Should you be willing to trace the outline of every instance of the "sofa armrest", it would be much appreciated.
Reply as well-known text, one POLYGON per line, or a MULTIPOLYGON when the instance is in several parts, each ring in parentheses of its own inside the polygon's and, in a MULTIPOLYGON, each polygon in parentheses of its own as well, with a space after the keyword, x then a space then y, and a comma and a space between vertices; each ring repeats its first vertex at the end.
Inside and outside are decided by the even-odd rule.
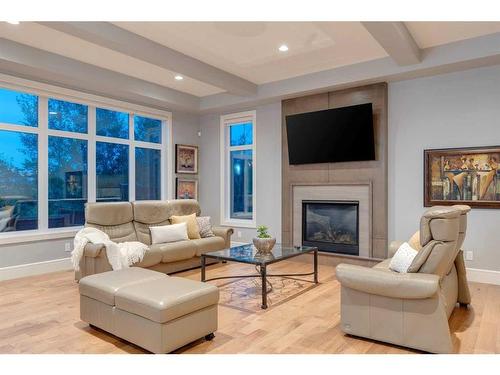
POLYGON ((405 241, 396 240, 390 242, 388 250, 388 258, 392 258, 396 252, 399 248, 405 241))
POLYGON ((349 264, 339 264, 336 268, 336 277, 344 287, 371 294, 393 298, 410 299, 421 299, 430 298, 438 292, 439 286, 439 276, 434 274, 412 273, 403 273, 389 272, 385 270, 380 270, 349 264))
POLYGON ((234 232, 234 229, 230 227, 212 227, 212 230, 215 236, 218 236, 223 238, 225 242, 226 247, 229 248, 230 246, 231 236, 234 232))
POLYGON ((85 245, 84 252, 84 256, 89 257, 95 258, 99 256, 101 252, 101 251, 105 251, 105 245, 103 244, 98 244, 88 243, 85 245))

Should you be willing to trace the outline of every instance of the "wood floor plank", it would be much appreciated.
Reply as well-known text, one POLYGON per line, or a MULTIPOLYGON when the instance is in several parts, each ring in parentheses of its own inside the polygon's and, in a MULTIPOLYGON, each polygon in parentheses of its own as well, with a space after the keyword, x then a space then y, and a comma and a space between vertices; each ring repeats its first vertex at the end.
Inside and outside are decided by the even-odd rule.
MULTIPOLYGON (((412 350, 371 340, 362 339, 346 335, 340 330, 340 285, 336 279, 334 265, 319 265, 320 284, 297 294, 288 299, 265 310, 248 311, 231 306, 219 306, 219 328, 213 341, 208 342, 201 339, 180 349, 175 353, 360 353, 375 354, 418 353, 412 350)), ((78 285, 74 280, 72 272, 59 272, 0 282, 0 353, 147 353, 143 349, 100 330, 93 329, 79 319, 79 304, 78 285)), ((469 308, 456 308, 449 320, 456 353, 500 353, 500 286, 471 283, 472 303, 469 308)), ((216 264, 208 267, 207 277, 248 274, 255 271, 254 267, 240 264, 216 264)), ((269 272, 308 272, 312 266, 308 263, 288 261, 271 265, 269 272)), ((199 268, 176 275, 197 280, 201 277, 199 268)), ((214 285, 222 285, 229 280, 213 281, 214 285)))

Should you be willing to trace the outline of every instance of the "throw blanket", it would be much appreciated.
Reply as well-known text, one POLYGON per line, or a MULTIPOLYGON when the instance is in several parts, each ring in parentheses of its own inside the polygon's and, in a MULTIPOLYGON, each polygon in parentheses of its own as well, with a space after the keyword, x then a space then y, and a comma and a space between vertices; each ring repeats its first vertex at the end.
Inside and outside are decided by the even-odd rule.
POLYGON ((148 246, 140 242, 135 241, 131 242, 116 243, 110 240, 109 236, 105 233, 97 229, 89 227, 85 227, 76 234, 74 241, 74 249, 71 254, 71 259, 75 270, 79 271, 79 263, 84 253, 84 249, 87 243, 102 244, 106 247, 106 253, 110 264, 113 270, 118 270, 123 268, 127 268, 133 264, 142 261, 145 253, 148 249, 148 246))

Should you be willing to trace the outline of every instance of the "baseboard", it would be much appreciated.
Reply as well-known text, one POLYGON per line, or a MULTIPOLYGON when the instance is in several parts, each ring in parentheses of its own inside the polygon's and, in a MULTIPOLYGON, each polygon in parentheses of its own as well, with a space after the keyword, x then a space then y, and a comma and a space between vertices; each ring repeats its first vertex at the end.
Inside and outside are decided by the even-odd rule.
POLYGON ((500 272, 498 271, 480 269, 466 268, 468 281, 475 282, 491 284, 496 285, 500 285, 500 272))
POLYGON ((73 267, 70 258, 63 258, 48 261, 12 266, 8 267, 0 268, 0 281, 13 279, 30 276, 53 272, 71 270, 73 267))

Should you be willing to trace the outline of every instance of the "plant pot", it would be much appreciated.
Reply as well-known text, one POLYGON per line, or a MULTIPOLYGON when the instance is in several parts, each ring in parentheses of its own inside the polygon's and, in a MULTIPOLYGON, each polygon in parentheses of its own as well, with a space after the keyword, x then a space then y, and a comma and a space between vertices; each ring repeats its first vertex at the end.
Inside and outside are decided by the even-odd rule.
POLYGON ((259 238, 255 237, 254 239, 253 237, 253 243, 258 252, 263 254, 271 252, 276 242, 276 238, 259 238))

